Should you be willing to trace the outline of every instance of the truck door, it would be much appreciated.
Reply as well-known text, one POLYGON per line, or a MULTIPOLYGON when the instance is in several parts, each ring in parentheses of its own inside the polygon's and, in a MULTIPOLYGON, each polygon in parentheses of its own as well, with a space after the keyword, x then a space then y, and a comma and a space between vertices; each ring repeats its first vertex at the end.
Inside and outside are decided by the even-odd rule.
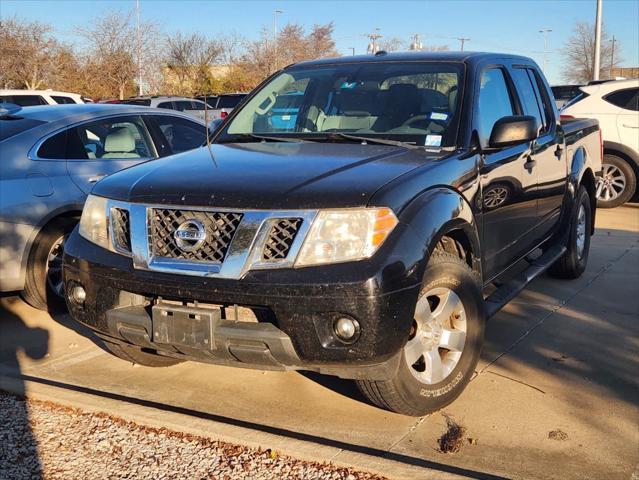
POLYGON ((533 246, 534 241, 529 233, 535 227, 537 220, 537 201, 534 194, 537 183, 537 174, 530 169, 531 147, 529 142, 496 150, 487 148, 493 126, 500 118, 517 114, 516 99, 512 90, 505 68, 492 66, 483 70, 479 77, 479 94, 474 114, 474 123, 483 152, 483 160, 480 169, 482 194, 480 198, 483 222, 484 269, 487 279, 498 274, 518 257, 524 254, 533 246))
POLYGON ((532 66, 516 66, 511 70, 514 83, 517 88, 520 104, 524 114, 533 116, 537 119, 540 128, 537 140, 533 142, 531 156, 531 170, 537 177, 537 189, 536 187, 538 225, 536 236, 541 237, 552 229, 559 217, 565 192, 568 167, 563 149, 563 139, 560 135, 557 119, 547 89, 538 73, 532 66))

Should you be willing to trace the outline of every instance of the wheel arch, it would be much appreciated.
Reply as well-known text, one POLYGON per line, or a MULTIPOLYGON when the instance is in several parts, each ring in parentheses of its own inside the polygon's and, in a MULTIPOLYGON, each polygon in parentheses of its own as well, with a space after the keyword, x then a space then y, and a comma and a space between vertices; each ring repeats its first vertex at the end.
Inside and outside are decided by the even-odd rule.
POLYGON ((400 212, 400 220, 410 226, 419 238, 424 241, 424 268, 431 254, 438 248, 460 257, 482 278, 480 239, 476 220, 471 207, 463 196, 449 187, 441 186, 427 190, 412 200, 410 204, 400 212))
POLYGON ((579 187, 584 186, 589 195, 592 217, 591 233, 594 233, 594 229, 596 212, 596 181, 594 173, 588 161, 588 153, 582 145, 575 152, 571 160, 568 191, 570 195, 569 209, 568 207, 565 212, 568 216, 571 214, 579 187))

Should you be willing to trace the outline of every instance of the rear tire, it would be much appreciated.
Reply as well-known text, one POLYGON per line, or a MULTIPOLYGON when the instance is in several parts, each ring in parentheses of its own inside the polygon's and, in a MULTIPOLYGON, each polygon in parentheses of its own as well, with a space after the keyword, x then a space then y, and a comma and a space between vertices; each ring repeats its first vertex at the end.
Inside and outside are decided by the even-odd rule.
POLYGON ((62 282, 62 257, 65 240, 76 224, 76 220, 66 219, 45 228, 36 238, 30 252, 26 270, 24 291, 20 294, 26 302, 35 308, 42 310, 56 312, 66 309, 64 295, 64 286, 62 282))
POLYGON ((621 205, 630 200, 636 191, 637 183, 637 179, 634 171, 631 165, 623 159, 615 155, 605 154, 604 156, 602 169, 604 185, 597 200, 598 207, 605 208, 613 208, 621 205))
POLYGON ((143 350, 139 347, 128 345, 109 343, 111 342, 103 342, 104 346, 114 355, 130 363, 151 367, 167 367, 182 363, 181 360, 147 352, 143 350))
POLYGON ((570 232, 567 249, 564 255, 555 262, 549 269, 549 274, 557 278, 574 279, 578 278, 586 270, 589 253, 590 242, 592 227, 592 216, 590 198, 585 188, 581 186, 578 191, 575 203, 571 217, 570 232))
POLYGON ((377 406, 405 415, 420 416, 439 410, 454 401, 462 392, 472 376, 479 357, 483 341, 485 322, 484 304, 479 280, 463 259, 449 253, 437 251, 432 255, 427 267, 416 308, 414 325, 406 345, 402 350, 399 368, 394 377, 383 381, 357 380, 357 385, 365 397, 377 406))

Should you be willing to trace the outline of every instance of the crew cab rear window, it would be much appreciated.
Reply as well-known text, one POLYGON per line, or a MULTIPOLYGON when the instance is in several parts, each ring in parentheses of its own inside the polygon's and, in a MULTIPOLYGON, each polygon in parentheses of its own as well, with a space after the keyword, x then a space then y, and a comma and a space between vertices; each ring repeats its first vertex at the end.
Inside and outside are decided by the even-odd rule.
POLYGON ((157 108, 170 109, 174 109, 174 107, 173 102, 169 101, 167 102, 162 102, 157 105, 157 108))
POLYGON ((533 80, 530 75, 529 69, 521 68, 514 68, 512 71, 513 78, 524 113, 535 117, 540 127, 545 124, 538 98, 533 84, 533 80))
POLYGON ((47 122, 37 120, 19 117, 7 116, 0 118, 0 142, 21 133, 47 122))
POLYGON ((629 89, 625 89, 614 92, 605 96, 604 100, 618 107, 628 110, 639 111, 639 88, 631 88, 629 89))

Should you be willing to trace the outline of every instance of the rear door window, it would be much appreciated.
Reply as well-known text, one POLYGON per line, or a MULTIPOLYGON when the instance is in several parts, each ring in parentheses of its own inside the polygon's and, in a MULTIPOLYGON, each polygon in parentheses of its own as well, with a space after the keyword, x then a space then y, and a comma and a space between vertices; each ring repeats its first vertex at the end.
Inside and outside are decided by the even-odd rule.
POLYGON ((170 109, 176 109, 172 101, 167 101, 165 102, 160 102, 157 106, 157 108, 170 109))
POLYGON ((512 71, 513 78, 523 110, 526 115, 534 116, 537 120, 539 128, 544 125, 541 108, 538 102, 537 95, 531 79, 526 69, 522 68, 514 68, 512 71))
POLYGON ((51 98, 58 104, 76 104, 75 100, 72 98, 67 96, 63 96, 51 95, 51 98))
POLYGON ((197 148, 203 145, 206 138, 206 130, 204 125, 181 118, 171 116, 159 115, 153 117, 156 122, 173 154, 174 154, 197 148))
POLYGON ((604 99, 608 102, 616 106, 626 110, 639 111, 639 88, 632 88, 628 89, 625 89, 614 92, 605 96, 604 99))
POLYGON ((478 131, 482 144, 487 144, 491 134, 493 127, 497 121, 503 117, 514 115, 514 108, 509 88, 502 68, 490 68, 481 73, 478 107, 477 122, 476 121, 478 131))

